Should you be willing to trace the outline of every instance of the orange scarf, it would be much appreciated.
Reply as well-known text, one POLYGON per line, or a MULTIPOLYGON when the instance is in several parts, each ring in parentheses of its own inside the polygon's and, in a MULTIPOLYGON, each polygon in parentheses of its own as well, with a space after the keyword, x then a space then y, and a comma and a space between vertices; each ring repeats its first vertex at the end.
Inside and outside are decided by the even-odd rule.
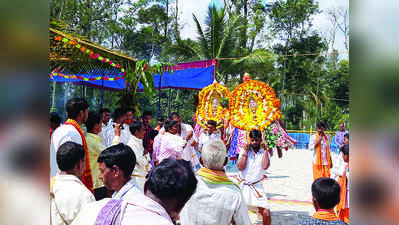
MULTIPOLYGON (((316 158, 317 160, 315 165, 323 165, 322 157, 321 142, 320 143, 316 145, 316 158)), ((327 156, 328 168, 332 165, 331 162, 329 146, 329 142, 327 136, 322 137, 325 139, 326 143, 326 152, 327 156)), ((316 141, 319 137, 319 134, 317 132, 316 137, 316 141)))
POLYGON ((312 218, 318 219, 326 221, 332 221, 339 220, 338 216, 336 214, 333 209, 328 210, 320 209, 315 213, 313 214, 312 218))
POLYGON ((345 170, 342 177, 339 181, 340 187, 341 187, 340 202, 337 206, 338 211, 339 210, 341 210, 345 209, 346 204, 347 188, 346 190, 347 185, 347 181, 346 172, 349 165, 346 165, 345 170))
POLYGON ((85 151, 85 167, 82 176, 82 183, 93 193, 94 193, 93 188, 92 174, 91 171, 89 157, 88 152, 87 143, 82 130, 81 130, 80 126, 76 121, 72 119, 68 119, 65 123, 66 124, 74 126, 80 134, 82 140, 82 144, 85 151))

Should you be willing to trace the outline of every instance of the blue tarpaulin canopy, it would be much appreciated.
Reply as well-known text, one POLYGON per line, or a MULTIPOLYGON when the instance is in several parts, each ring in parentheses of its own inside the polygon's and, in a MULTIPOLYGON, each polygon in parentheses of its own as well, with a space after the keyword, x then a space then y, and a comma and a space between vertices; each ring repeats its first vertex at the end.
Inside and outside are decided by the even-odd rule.
MULTIPOLYGON (((154 74, 153 78, 155 87, 156 89, 160 88, 163 89, 167 88, 182 89, 195 89, 199 90, 213 83, 214 77, 214 72, 216 64, 216 60, 209 60, 205 61, 202 61, 183 63, 175 65, 173 73, 166 72, 162 74, 154 74)), ((61 82, 72 82, 76 84, 89 86, 101 89, 117 91, 126 87, 125 80, 122 75, 118 70, 93 70, 87 71, 77 74, 69 74, 64 70, 60 69, 57 74, 53 71, 50 75, 50 81, 61 82), (82 78, 87 78, 92 80, 86 81, 82 80, 82 78), (111 81, 110 78, 116 79, 111 81)), ((143 91, 143 86, 139 82, 138 91, 143 91)))

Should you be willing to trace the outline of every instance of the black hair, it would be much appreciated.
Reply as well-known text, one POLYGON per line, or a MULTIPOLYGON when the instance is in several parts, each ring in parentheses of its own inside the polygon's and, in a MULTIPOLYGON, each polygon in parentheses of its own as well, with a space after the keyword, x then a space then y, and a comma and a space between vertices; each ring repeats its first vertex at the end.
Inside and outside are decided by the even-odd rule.
POLYGON ((152 118, 152 113, 149 111, 144 111, 142 115, 142 119, 143 118, 146 116, 151 116, 152 118))
POLYGON ((176 124, 177 124, 177 122, 173 120, 167 120, 164 125, 164 128, 167 133, 169 130, 170 129, 176 124))
POLYGON ((311 189, 313 197, 316 199, 321 209, 330 209, 337 205, 340 201, 340 193, 341 189, 338 183, 338 182, 333 179, 325 177, 323 177, 316 179, 312 184, 311 189))
POLYGON ((343 136, 349 140, 349 133, 347 133, 343 136))
POLYGON ((217 123, 217 122, 213 120, 208 120, 207 123, 209 125, 211 125, 215 127, 216 129, 217 123))
POLYGON ((82 110, 84 112, 89 106, 88 102, 85 99, 81 98, 73 98, 69 100, 68 100, 65 107, 66 107, 67 114, 68 118, 73 119, 75 119, 79 114, 82 110))
POLYGON ((319 128, 323 127, 324 129, 326 127, 324 122, 320 121, 321 122, 318 122, 316 127, 319 128))
POLYGON ((249 136, 251 138, 262 138, 262 134, 261 131, 254 129, 250 131, 249 136))
POLYGON ((140 121, 135 121, 131 123, 129 127, 130 132, 133 136, 135 135, 136 131, 140 131, 140 130, 143 125, 144 124, 140 121))
POLYGON ((104 163, 106 167, 112 169, 114 165, 119 167, 119 169, 123 171, 125 177, 130 177, 135 167, 136 162, 136 158, 135 154, 131 148, 127 145, 126 145, 122 143, 119 144, 110 146, 101 152, 97 160, 98 163, 104 163))
POLYGON ((160 116, 156 119, 161 122, 165 122, 165 121, 164 117, 160 116))
POLYGON ((95 112, 94 111, 90 111, 88 114, 88 117, 85 123, 86 128, 88 133, 93 133, 93 129, 95 125, 100 124, 101 124, 101 116, 95 112))
POLYGON ((73 169, 79 161, 85 158, 85 151, 82 145, 78 144, 74 142, 69 141, 64 143, 58 148, 56 155, 56 159, 58 167, 61 171, 68 171, 73 169))
POLYGON ((173 112, 172 114, 171 112, 170 119, 172 120, 174 118, 181 118, 181 117, 177 112, 173 112))
POLYGON ((124 116, 125 116, 126 112, 127 111, 121 108, 118 108, 114 110, 113 119, 114 122, 124 116))
POLYGON ((149 138, 152 140, 154 140, 157 135, 158 135, 159 131, 155 130, 151 130, 149 133, 149 138))
POLYGON ((53 112, 50 114, 50 120, 48 120, 52 123, 60 124, 61 123, 61 119, 58 114, 59 113, 53 112))
POLYGON ((109 113, 111 113, 110 109, 106 108, 102 108, 99 110, 99 114, 101 115, 106 112, 109 113))
POLYGON ((191 162, 183 160, 179 160, 172 158, 168 158, 163 160, 160 164, 153 169, 145 185, 145 190, 148 190, 160 200, 171 200, 176 199, 180 205, 177 207, 183 207, 185 203, 189 200, 194 193, 196 189, 198 182, 192 169, 191 162))
POLYGON ((349 156, 349 145, 343 145, 342 147, 341 145, 340 151, 345 155, 349 156))

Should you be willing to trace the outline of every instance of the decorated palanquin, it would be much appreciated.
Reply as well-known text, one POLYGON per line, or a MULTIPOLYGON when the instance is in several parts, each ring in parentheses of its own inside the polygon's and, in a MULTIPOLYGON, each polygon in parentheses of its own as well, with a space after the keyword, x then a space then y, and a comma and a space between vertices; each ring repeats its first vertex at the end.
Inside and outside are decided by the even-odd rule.
POLYGON ((282 116, 280 113, 280 100, 276 98, 274 91, 265 83, 260 81, 252 80, 249 75, 245 75, 243 81, 235 90, 230 93, 229 100, 230 121, 226 131, 228 137, 229 153, 230 159, 234 160, 239 152, 243 150, 245 146, 249 141, 249 131, 256 129, 262 131, 264 140, 268 145, 268 150, 276 149, 281 151, 281 147, 287 149, 292 147, 295 142, 286 132, 282 126, 280 120, 282 116))
POLYGON ((216 132, 222 132, 223 134, 225 124, 228 119, 229 115, 228 108, 223 107, 221 104, 222 99, 229 97, 229 90, 224 86, 214 82, 214 83, 202 89, 199 93, 199 101, 196 112, 194 116, 195 123, 194 133, 194 137, 197 141, 202 131, 207 129, 206 125, 208 120, 213 120, 217 122, 216 132))

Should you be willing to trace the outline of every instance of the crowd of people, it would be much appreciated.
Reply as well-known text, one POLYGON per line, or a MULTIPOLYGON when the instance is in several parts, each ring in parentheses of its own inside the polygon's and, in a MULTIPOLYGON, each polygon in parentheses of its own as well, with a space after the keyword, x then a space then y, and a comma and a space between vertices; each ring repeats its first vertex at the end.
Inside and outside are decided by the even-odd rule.
MULTIPOLYGON (((182 123, 179 113, 172 113, 169 119, 158 117, 156 129, 151 127, 152 113, 145 110, 140 117, 133 117, 133 111, 117 108, 112 112, 104 107, 97 112, 89 110, 89 105, 84 98, 72 98, 66 103, 67 121, 61 125, 61 118, 55 114, 50 115, 50 171, 51 220, 52 224, 71 224, 75 225, 102 224, 180 224, 185 225, 204 224, 251 224, 247 209, 255 209, 258 213, 259 223, 271 225, 270 205, 262 182, 266 171, 270 165, 270 154, 262 136, 262 132, 256 129, 249 132, 248 143, 238 156, 237 167, 239 171, 239 182, 234 182, 227 176, 225 167, 228 161, 226 145, 216 127, 216 122, 212 120, 207 121, 206 128, 199 136, 194 135, 193 128, 188 124, 182 123)), ((338 165, 332 165, 328 139, 324 133, 325 124, 318 123, 318 132, 312 139, 311 148, 314 152, 313 168, 314 181, 311 187, 313 204, 316 211, 313 217, 298 224, 342 224, 349 223, 349 135, 344 125, 335 138, 340 147, 342 154, 338 165)))

